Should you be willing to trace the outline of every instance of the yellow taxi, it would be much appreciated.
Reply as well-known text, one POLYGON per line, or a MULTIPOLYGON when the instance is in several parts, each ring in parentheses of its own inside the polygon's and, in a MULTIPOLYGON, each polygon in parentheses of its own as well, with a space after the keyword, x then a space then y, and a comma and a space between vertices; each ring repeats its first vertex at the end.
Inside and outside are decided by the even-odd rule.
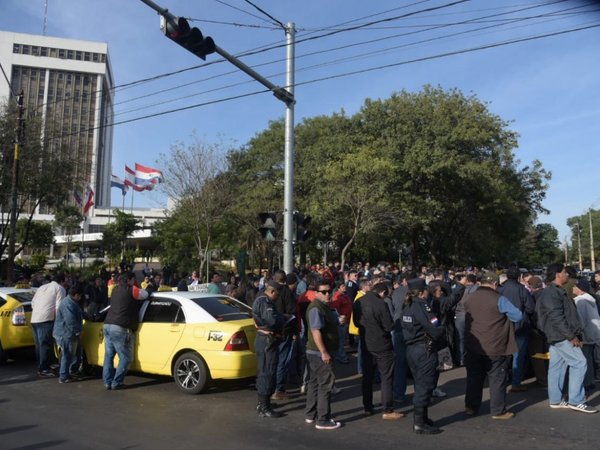
MULTIPOLYGON (((255 329, 250 307, 228 296, 194 292, 154 292, 150 298, 139 302, 139 324, 136 334, 133 360, 129 370, 151 374, 172 376, 178 388, 187 394, 197 394, 206 390, 212 379, 238 379, 256 376, 256 358, 254 352, 255 329)), ((86 364, 102 366, 104 358, 103 321, 88 321, 84 325, 82 340, 86 364)))
POLYGON ((31 289, 5 288, 0 288, 0 362, 6 362, 7 352, 13 349, 34 346, 34 341, 32 329, 30 324, 31 314, 31 301, 35 292, 31 289))

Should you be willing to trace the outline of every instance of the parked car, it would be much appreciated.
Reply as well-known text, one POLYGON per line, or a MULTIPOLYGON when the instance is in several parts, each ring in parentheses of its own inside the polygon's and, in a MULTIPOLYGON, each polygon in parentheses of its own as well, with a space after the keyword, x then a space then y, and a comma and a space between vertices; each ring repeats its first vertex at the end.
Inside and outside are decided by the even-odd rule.
POLYGON ((31 314, 31 301, 35 290, 29 289, 5 288, 0 288, 0 362, 6 362, 7 352, 14 349, 34 346, 33 332, 30 324, 31 314))
MULTIPOLYGON (((227 296, 195 292, 154 292, 150 298, 139 302, 139 324, 136 334, 133 362, 129 369, 151 374, 172 376, 178 388, 187 394, 197 394, 205 390, 213 379, 238 379, 256 376, 256 358, 253 350, 256 331, 249 306, 227 296)), ((99 321, 85 321, 82 340, 86 364, 102 366, 104 358, 104 344, 103 327, 104 313, 99 321)))

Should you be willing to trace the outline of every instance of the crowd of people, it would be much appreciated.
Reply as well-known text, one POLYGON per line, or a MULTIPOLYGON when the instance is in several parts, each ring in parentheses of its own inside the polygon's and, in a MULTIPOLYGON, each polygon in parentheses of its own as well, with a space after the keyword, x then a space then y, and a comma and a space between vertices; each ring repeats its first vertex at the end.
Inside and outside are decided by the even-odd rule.
POLYGON ((432 270, 423 266, 418 273, 385 265, 372 268, 365 263, 344 272, 334 265, 310 267, 288 275, 280 269, 271 274, 265 271, 258 282, 258 294, 250 304, 257 330, 256 351, 258 366, 258 416, 272 418, 282 416, 272 407, 271 400, 287 400, 286 382, 289 372, 301 380, 300 393, 306 393, 305 421, 323 430, 340 428, 331 413, 331 396, 336 392, 334 363, 348 364, 348 351, 356 346, 357 372, 361 374, 362 401, 365 415, 374 414, 373 384, 380 383, 382 420, 395 420, 405 416, 394 407, 406 401, 407 380, 412 373, 413 381, 414 431, 419 434, 436 434, 442 431, 429 417, 428 408, 432 397, 447 396, 438 386, 439 375, 445 364, 466 367, 465 398, 465 415, 472 416, 480 413, 484 383, 489 380, 491 419, 510 420, 515 414, 507 409, 506 392, 522 393, 528 389, 524 382, 531 364, 538 383, 547 387, 550 408, 566 408, 585 413, 597 413, 584 399, 600 380, 600 270, 590 280, 578 277, 575 271, 561 264, 551 264, 546 268, 546 280, 513 266, 503 271, 472 268, 461 270, 432 270))
MULTIPOLYGON (((373 386, 380 383, 382 420, 398 420, 406 415, 395 408, 407 401, 407 383, 413 375, 413 430, 419 434, 436 434, 442 431, 429 416, 428 408, 432 398, 447 396, 438 385, 440 371, 450 367, 466 366, 465 412, 469 417, 480 413, 485 379, 489 382, 491 419, 510 420, 515 414, 507 409, 506 392, 525 393, 528 370, 532 368, 538 383, 548 388, 549 408, 566 408, 585 413, 597 413, 584 399, 600 380, 600 270, 589 281, 561 263, 548 265, 544 279, 512 266, 502 272, 476 269, 446 270, 423 267, 416 272, 383 264, 376 267, 359 264, 343 272, 336 263, 328 266, 317 265, 286 274, 283 270, 262 271, 260 276, 249 275, 242 279, 230 273, 225 284, 219 271, 209 275, 208 293, 226 294, 250 306, 257 331, 255 350, 257 361, 257 412, 260 417, 272 418, 281 417, 271 402, 289 400, 289 379, 299 380, 300 394, 306 394, 305 421, 320 430, 333 430, 342 425, 332 417, 331 396, 340 390, 335 385, 335 364, 349 364, 351 353, 356 355, 356 370, 361 376, 362 403, 365 415, 375 414, 373 386)), ((166 274, 145 273, 139 288, 132 272, 122 271, 84 281, 75 276, 34 277, 30 283, 37 289, 32 301, 32 322, 40 377, 57 377, 61 384, 76 379, 82 358, 79 342, 84 317, 94 317, 110 303, 111 307, 104 321, 105 353, 102 379, 107 390, 123 390, 125 373, 132 359, 137 321, 136 299, 146 298, 153 290, 193 290, 201 281, 197 272, 180 277, 175 284, 166 274), (52 366, 54 342, 62 349, 59 367, 52 366), (119 365, 114 368, 114 356, 119 355, 119 365)))

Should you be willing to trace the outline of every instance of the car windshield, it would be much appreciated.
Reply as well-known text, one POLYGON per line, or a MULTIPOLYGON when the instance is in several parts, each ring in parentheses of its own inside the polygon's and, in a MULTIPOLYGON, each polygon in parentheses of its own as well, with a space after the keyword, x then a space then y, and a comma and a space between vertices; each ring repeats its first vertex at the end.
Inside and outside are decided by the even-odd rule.
POLYGON ((251 308, 244 304, 234 299, 223 297, 200 297, 190 299, 201 307, 218 321, 230 321, 234 320, 247 319, 252 317, 251 312, 251 308))

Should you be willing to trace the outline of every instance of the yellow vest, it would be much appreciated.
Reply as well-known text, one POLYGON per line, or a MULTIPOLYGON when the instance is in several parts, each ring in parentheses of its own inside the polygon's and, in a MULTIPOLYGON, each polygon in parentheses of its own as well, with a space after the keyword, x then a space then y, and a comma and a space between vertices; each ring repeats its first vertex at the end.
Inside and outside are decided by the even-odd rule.
MULTIPOLYGON (((350 334, 358 336, 359 335, 359 331, 358 327, 355 326, 351 316, 349 324, 349 332, 350 334)), ((359 290, 361 291, 358 291, 354 300, 355 303, 359 298, 360 298, 365 295, 365 291, 359 290)))

